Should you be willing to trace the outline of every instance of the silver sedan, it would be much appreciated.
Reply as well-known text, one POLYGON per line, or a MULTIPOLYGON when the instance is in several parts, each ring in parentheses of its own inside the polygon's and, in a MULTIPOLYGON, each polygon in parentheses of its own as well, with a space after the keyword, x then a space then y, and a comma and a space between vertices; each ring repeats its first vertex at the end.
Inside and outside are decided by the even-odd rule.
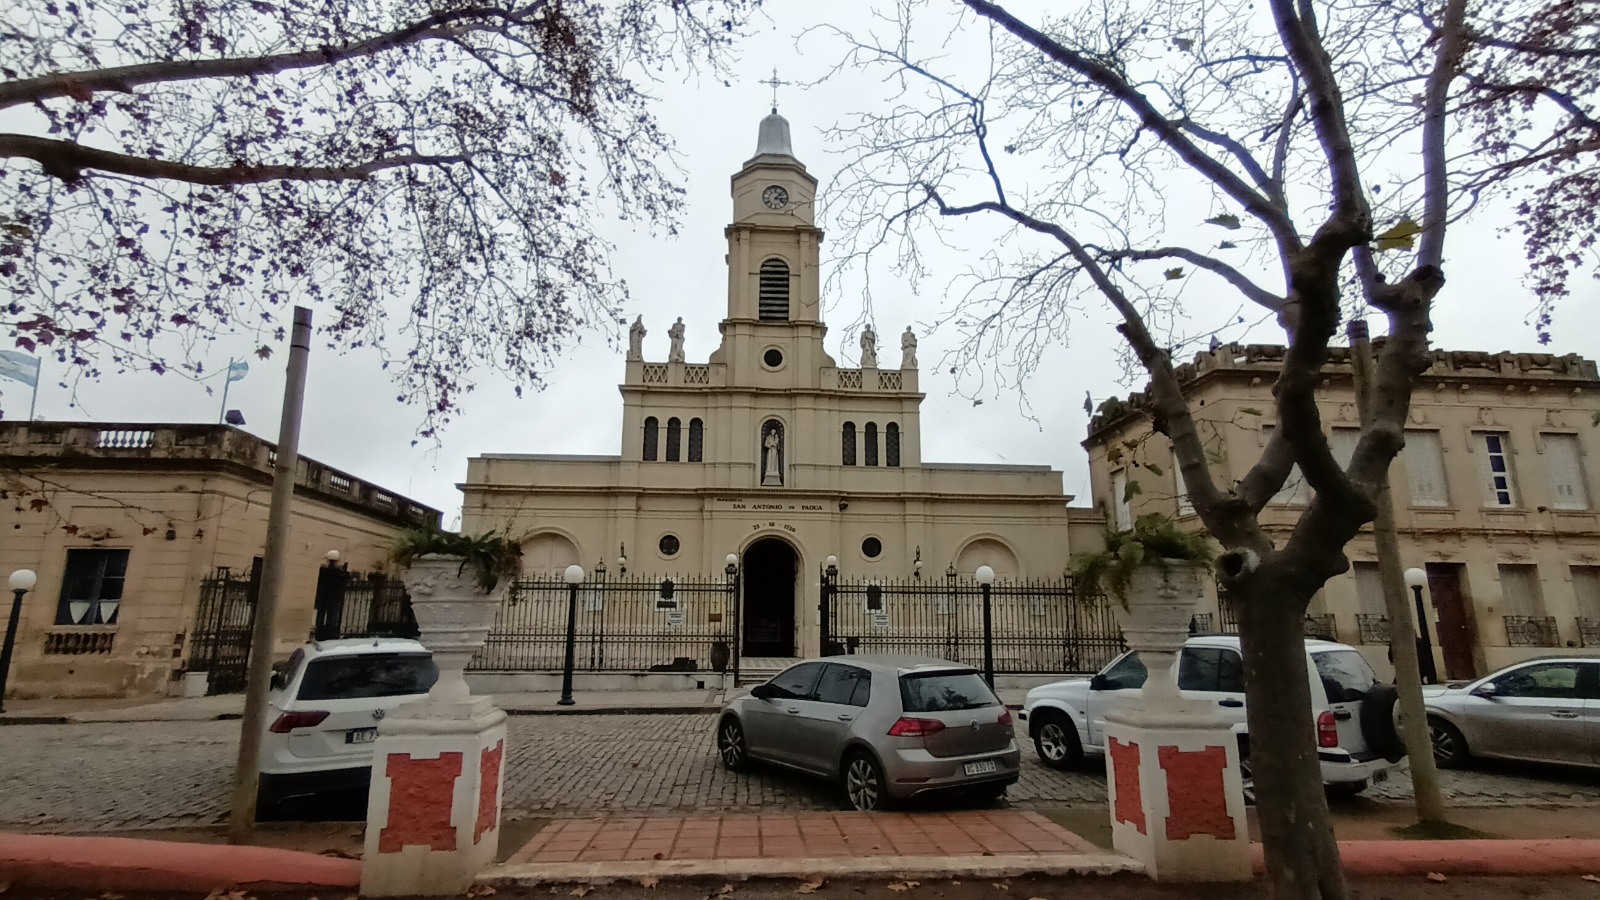
POLYGON ((1549 657, 1514 664, 1475 681, 1423 688, 1435 760, 1443 768, 1460 766, 1474 756, 1600 767, 1600 659, 1589 657, 1549 657))
POLYGON ((848 655, 801 662, 726 704, 717 721, 716 736, 718 754, 727 767, 738 771, 752 761, 769 762, 839 782, 851 807, 862 810, 882 809, 889 802, 935 791, 964 791, 984 799, 998 798, 1019 776, 1020 753, 1013 735, 1012 716, 974 668, 928 657, 848 655))

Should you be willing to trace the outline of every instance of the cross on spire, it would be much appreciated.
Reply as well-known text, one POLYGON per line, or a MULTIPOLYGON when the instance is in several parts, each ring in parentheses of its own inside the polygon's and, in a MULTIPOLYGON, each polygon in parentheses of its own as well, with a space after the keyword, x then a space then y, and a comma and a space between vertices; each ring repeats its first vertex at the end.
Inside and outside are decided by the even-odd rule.
POLYGON ((771 86, 773 94, 772 101, 772 113, 777 114, 777 90, 779 86, 785 86, 793 84, 791 82, 779 80, 776 67, 774 67, 771 79, 757 82, 771 86))

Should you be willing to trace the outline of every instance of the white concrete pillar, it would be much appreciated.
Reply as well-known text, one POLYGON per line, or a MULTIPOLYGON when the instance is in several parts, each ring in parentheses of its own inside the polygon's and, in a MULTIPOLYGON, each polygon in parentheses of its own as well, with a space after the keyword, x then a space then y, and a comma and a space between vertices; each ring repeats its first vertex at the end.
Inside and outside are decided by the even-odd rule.
POLYGON ((500 834, 502 787, 506 756, 506 715, 485 696, 455 702, 426 700, 402 706, 381 723, 375 744, 360 892, 367 896, 439 896, 463 894, 482 870, 495 862, 500 834))

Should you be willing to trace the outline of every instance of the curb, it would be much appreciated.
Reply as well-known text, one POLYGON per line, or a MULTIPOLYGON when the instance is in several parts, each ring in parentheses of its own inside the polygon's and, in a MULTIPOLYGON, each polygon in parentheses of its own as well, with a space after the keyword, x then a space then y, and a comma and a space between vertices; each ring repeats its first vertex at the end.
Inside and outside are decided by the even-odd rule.
POLYGON ((50 725, 72 724, 71 717, 63 715, 42 715, 8 714, 0 717, 0 726, 50 725))
POLYGON ((1020 854, 1011 856, 753 858, 571 863, 520 864, 495 866, 479 876, 476 883, 494 886, 530 886, 561 883, 605 884, 646 878, 669 879, 717 878, 730 880, 832 878, 875 876, 924 879, 957 878, 1009 878, 1027 875, 1075 875, 1102 876, 1143 873, 1143 865, 1130 858, 1109 853, 1105 854, 1020 854))
POLYGON ((326 888, 359 890, 361 871, 360 861, 264 847, 180 843, 129 838, 0 834, 0 881, 38 887, 121 892, 191 892, 204 894, 219 887, 261 890, 296 890, 326 888))
MULTIPOLYGON (((1535 840, 1497 839, 1463 840, 1378 840, 1337 842, 1346 874, 1353 876, 1397 876, 1426 874, 1520 876, 1600 874, 1600 839, 1566 839, 1535 840)), ((1261 844, 1252 844, 1254 870, 1263 871, 1261 844)))
POLYGON ((715 714, 721 710, 722 706, 697 706, 657 706, 580 708, 576 707, 558 708, 509 708, 503 710, 507 716, 517 717, 526 716, 574 716, 615 715, 653 715, 715 714))

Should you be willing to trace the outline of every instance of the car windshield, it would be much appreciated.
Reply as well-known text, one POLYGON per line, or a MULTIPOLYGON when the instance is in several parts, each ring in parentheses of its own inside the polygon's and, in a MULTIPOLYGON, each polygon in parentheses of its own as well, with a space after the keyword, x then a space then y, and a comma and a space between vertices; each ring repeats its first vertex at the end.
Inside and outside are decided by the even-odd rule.
POLYGON ((899 680, 904 712, 908 713, 953 711, 979 708, 998 705, 999 701, 977 672, 946 672, 921 675, 905 675, 899 680))
POLYGON ((437 680, 438 670, 430 655, 425 653, 387 653, 326 657, 313 660, 307 667, 297 697, 302 700, 324 700, 378 698, 426 693, 437 680))
POLYGON ((1369 690, 1378 680, 1371 667, 1360 653, 1354 650, 1315 652, 1312 657, 1329 702, 1338 703, 1361 700, 1369 690))

